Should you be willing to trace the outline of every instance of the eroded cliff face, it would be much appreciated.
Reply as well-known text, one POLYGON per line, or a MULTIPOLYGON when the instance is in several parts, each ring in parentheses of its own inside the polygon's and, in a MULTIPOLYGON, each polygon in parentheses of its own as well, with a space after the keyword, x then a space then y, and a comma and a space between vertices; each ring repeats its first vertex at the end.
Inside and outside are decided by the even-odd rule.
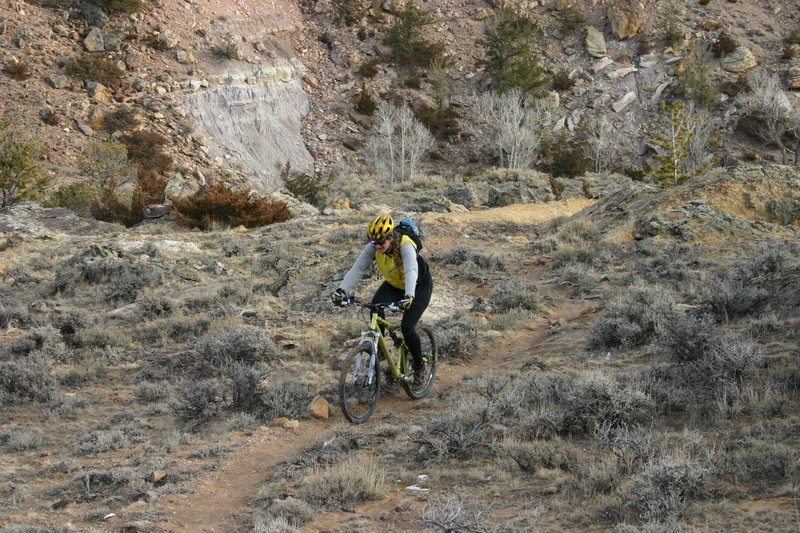
POLYGON ((268 67, 242 72, 229 72, 220 76, 217 83, 210 84, 208 88, 183 95, 181 101, 197 119, 199 132, 205 136, 205 143, 210 157, 223 159, 226 165, 247 176, 252 187, 260 193, 269 193, 280 186, 279 167, 289 162, 295 171, 312 171, 313 160, 305 145, 301 132, 302 119, 309 113, 309 102, 299 77, 305 69, 298 61, 290 60, 268 67))

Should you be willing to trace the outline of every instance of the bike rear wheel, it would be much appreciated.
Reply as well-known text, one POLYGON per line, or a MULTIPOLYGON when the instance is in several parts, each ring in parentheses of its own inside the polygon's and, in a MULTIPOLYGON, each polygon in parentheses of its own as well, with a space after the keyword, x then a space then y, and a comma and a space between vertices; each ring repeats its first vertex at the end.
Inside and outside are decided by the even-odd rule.
MULTIPOLYGON (((433 331, 428 326, 424 326, 417 331, 421 342, 424 366, 421 371, 419 384, 415 385, 414 381, 404 381, 403 385, 408 396, 414 399, 420 399, 426 396, 430 392, 435 378, 438 361, 438 355, 433 331)), ((415 370, 413 361, 409 359, 409 364, 410 374, 413 376, 415 370)), ((412 358, 409 353, 407 357, 412 358)))
POLYGON ((368 420, 375 408, 380 394, 381 380, 377 365, 370 376, 371 345, 361 345, 349 356, 342 363, 339 387, 340 403, 343 414, 351 423, 359 424, 368 420))

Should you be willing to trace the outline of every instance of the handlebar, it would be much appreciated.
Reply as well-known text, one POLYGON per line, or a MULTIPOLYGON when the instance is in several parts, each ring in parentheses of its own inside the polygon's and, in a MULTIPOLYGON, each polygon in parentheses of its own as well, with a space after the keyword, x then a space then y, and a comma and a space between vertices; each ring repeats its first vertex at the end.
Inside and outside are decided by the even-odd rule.
POLYGON ((371 311, 390 310, 388 311, 397 312, 401 311, 400 302, 378 303, 364 303, 355 296, 350 296, 342 300, 343 301, 338 305, 341 307, 348 307, 358 305, 371 311))

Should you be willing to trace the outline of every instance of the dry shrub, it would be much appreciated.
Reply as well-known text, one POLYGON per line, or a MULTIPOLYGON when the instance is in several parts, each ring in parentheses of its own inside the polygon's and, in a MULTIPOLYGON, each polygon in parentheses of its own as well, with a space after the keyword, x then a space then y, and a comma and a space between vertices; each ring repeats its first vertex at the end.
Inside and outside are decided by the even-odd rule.
POLYGON ((538 439, 530 441, 521 440, 515 437, 509 437, 501 443, 502 452, 512 459, 523 472, 534 474, 541 468, 552 469, 559 469, 565 471, 573 471, 577 465, 577 454, 576 449, 560 438, 545 440, 538 439))
POLYGON ((314 519, 318 513, 306 502, 300 499, 288 497, 286 499, 273 501, 271 505, 267 508, 266 513, 273 518, 283 518, 286 522, 292 526, 298 527, 314 519))
POLYGON ((39 449, 44 444, 45 440, 44 436, 40 431, 23 427, 11 427, 0 430, 0 445, 14 452, 39 449))
POLYGON ((500 255, 490 252, 485 252, 460 245, 451 249, 437 253, 432 259, 442 265, 457 265, 460 271, 478 270, 503 271, 506 269, 506 262, 500 255))
POLYGON ((195 348, 199 354, 212 364, 220 366, 226 366, 236 363, 254 364, 272 359, 277 355, 277 348, 271 336, 264 330, 255 326, 233 324, 211 332, 197 341, 195 348))
POLYGON ((681 315, 672 293, 661 287, 650 287, 640 284, 635 284, 622 297, 620 301, 611 305, 598 319, 590 331, 588 340, 591 347, 619 347, 627 349, 646 344, 662 331, 666 325, 681 315))
POLYGON ((113 133, 117 131, 124 132, 134 130, 139 126, 140 122, 136 112, 130 107, 125 106, 117 109, 104 117, 103 128, 108 132, 113 133))
POLYGON ((25 360, 17 362, 13 361, 0 363, 0 405, 12 405, 25 404, 33 402, 47 402, 54 398, 59 389, 59 383, 57 379, 50 375, 50 368, 25 360))
POLYGON ((171 405, 171 409, 178 420, 182 422, 193 422, 195 427, 214 419, 222 413, 224 408, 222 391, 213 383, 206 381, 190 381, 185 383, 180 387, 179 400, 171 405))
POLYGON ((89 431, 80 436, 76 448, 76 453, 80 455, 93 455, 109 451, 124 449, 131 446, 132 442, 128 435, 120 429, 112 429, 107 431, 101 430, 89 431))
POLYGON ((322 205, 328 194, 327 189, 334 180, 333 174, 324 175, 313 175, 308 173, 291 171, 291 163, 287 160, 284 166, 280 167, 280 177, 291 194, 297 198, 317 206, 322 205))
POLYGON ((129 160, 132 164, 138 165, 140 168, 147 169, 148 173, 165 173, 170 171, 172 166, 172 157, 165 152, 164 148, 168 143, 168 139, 159 133, 144 131, 136 131, 127 135, 123 135, 120 139, 122 143, 126 146, 129 160))
POLYGON ((88 3, 99 7, 106 11, 114 12, 118 11, 121 12, 132 13, 140 11, 146 8, 147 4, 142 0, 87 0, 88 3))
POLYGON ((9 75, 13 80, 22 81, 29 79, 31 77, 32 73, 30 66, 26 61, 15 61, 4 65, 3 72, 9 75))
POLYGON ((169 396, 169 390, 165 387, 163 383, 151 382, 144 382, 139 384, 135 392, 136 399, 141 403, 151 403, 163 400, 169 396))
POLYGON ((300 498, 313 506, 330 509, 348 509, 366 501, 379 499, 383 497, 385 474, 382 468, 371 457, 362 455, 353 455, 339 463, 325 469, 319 469, 305 480, 299 491, 300 498))
POLYGON ((715 331, 715 325, 712 319, 707 315, 693 316, 685 314, 680 314, 670 321, 665 322, 656 344, 665 351, 676 363, 683 363, 697 360, 701 358, 716 344, 718 337, 715 331))
POLYGON ((784 482, 791 478, 792 472, 796 470, 796 449, 783 443, 752 438, 738 438, 725 441, 715 458, 714 463, 720 474, 728 476, 736 483, 752 483, 763 486, 774 486, 784 482))
POLYGON ((652 398, 642 392, 626 386, 612 377, 601 374, 580 375, 566 383, 570 384, 560 394, 559 403, 564 407, 563 432, 571 434, 584 434, 593 432, 596 428, 605 426, 611 429, 651 424, 656 414, 656 405, 652 398))
POLYGON ((491 413, 490 405, 485 401, 476 400, 471 402, 454 402, 450 410, 425 426, 413 439, 420 445, 420 459, 437 462, 445 458, 466 459, 473 457, 481 453, 487 453, 494 439, 488 430, 497 416, 491 413))
POLYGON ((253 527, 250 531, 253 533, 302 533, 302 530, 294 526, 284 517, 275 517, 256 515, 253 520, 253 527))
POLYGON ((567 91, 571 89, 575 86, 575 80, 570 76, 569 72, 565 70, 562 70, 553 75, 553 85, 556 90, 563 91, 567 91))
POLYGON ((512 309, 519 308, 535 311, 540 311, 544 309, 544 298, 539 292, 535 284, 515 279, 508 279, 500 282, 493 288, 489 296, 489 300, 496 311, 500 312, 504 312, 512 309))
POLYGON ((769 290, 753 285, 751 279, 741 279, 735 274, 725 271, 713 272, 697 282, 696 297, 700 304, 709 305, 720 318, 727 322, 729 319, 757 313, 766 303, 770 295, 769 290))
POLYGON ((313 397, 307 386, 294 379, 284 379, 268 385, 259 395, 260 409, 263 417, 267 419, 279 417, 299 418, 307 413, 309 405, 313 397))
POLYGON ((232 226, 242 225, 249 228, 259 227, 289 219, 289 208, 284 202, 274 201, 267 198, 253 198, 248 191, 233 191, 228 185, 221 181, 211 182, 208 189, 186 198, 179 198, 171 195, 170 198, 176 210, 176 218, 180 223, 193 228, 207 229, 215 223, 220 223, 232 226))
POLYGON ((718 57, 724 56, 734 51, 738 47, 738 43, 729 35, 724 30, 713 43, 711 47, 712 52, 718 57))
POLYGON ((446 496, 440 496, 429 499, 420 514, 423 523, 430 528, 435 527, 437 531, 469 531, 480 532, 493 530, 486 523, 485 516, 492 505, 482 505, 469 498, 456 493, 446 496))
MULTIPOLYGON (((466 359, 470 357, 475 349, 478 336, 478 328, 475 322, 467 317, 457 316, 442 319, 434 323, 432 327, 436 331, 437 347, 440 357, 446 357, 456 359, 466 359)), ((353 328, 362 328, 363 326, 359 323, 354 323, 353 328)), ((361 329, 354 329, 355 337, 361 329)))
POLYGON ((603 424, 596 429, 592 436, 594 441, 598 443, 600 447, 610 452, 617 460, 617 466, 619 474, 629 474, 637 471, 644 465, 654 459, 660 437, 652 427, 638 426, 630 427, 625 425, 614 428, 611 424, 603 424))
POLYGON ((116 87, 121 85, 124 80, 124 70, 115 63, 99 56, 88 53, 85 53, 75 58, 69 63, 65 67, 67 73, 77 79, 87 82, 96 82, 109 87, 116 87))
POLYGON ((645 466, 633 479, 632 485, 626 492, 626 507, 633 517, 644 522, 659 521, 681 518, 691 503, 707 499, 709 495, 708 486, 712 471, 705 462, 697 459, 664 457, 645 466))
POLYGON ((420 106, 415 112, 416 118, 429 129, 432 134, 438 139, 445 140, 456 138, 460 135, 461 129, 457 121, 461 117, 454 108, 450 107, 443 109, 436 107, 420 106))

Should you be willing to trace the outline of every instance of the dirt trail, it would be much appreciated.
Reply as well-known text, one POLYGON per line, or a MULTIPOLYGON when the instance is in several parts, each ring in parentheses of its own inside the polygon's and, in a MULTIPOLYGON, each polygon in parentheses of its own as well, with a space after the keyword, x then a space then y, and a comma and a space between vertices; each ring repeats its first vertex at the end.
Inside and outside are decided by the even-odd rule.
MULTIPOLYGON (((280 463, 302 452, 305 447, 331 436, 336 425, 346 421, 338 410, 328 421, 302 420, 297 430, 287 430, 279 427, 265 428, 256 431, 244 441, 239 449, 227 456, 218 469, 195 481, 192 494, 166 495, 161 503, 166 510, 167 523, 161 524, 166 530, 175 532, 220 533, 237 533, 243 531, 243 516, 247 514, 247 506, 264 480, 268 478, 280 463)), ((529 329, 515 333, 513 337, 505 336, 483 347, 481 352, 496 354, 490 359, 485 360, 477 356, 469 362, 457 365, 441 364, 434 389, 446 390, 455 385, 465 375, 479 371, 501 371, 518 370, 532 360, 533 348, 549 335, 548 318, 541 318, 529 329)), ((382 395, 376 413, 371 421, 361 427, 368 430, 370 424, 379 424, 381 412, 400 414, 412 409, 427 409, 429 404, 427 400, 413 401, 401 393, 382 395)), ((551 308, 550 316, 558 316, 563 325, 582 318, 581 312, 590 305, 585 302, 563 300, 551 308)), ((353 516, 334 513, 330 517, 322 516, 314 523, 307 525, 309 531, 321 531, 336 526, 334 522, 353 516)), ((372 506, 392 508, 391 498, 383 502, 373 502, 372 506)))

